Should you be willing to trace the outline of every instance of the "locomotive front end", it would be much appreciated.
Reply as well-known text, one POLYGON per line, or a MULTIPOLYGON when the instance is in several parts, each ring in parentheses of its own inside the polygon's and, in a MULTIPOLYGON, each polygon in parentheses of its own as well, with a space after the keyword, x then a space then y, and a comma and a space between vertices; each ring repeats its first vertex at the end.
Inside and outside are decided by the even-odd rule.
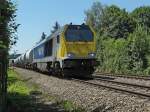
POLYGON ((87 25, 67 25, 64 34, 64 42, 63 40, 64 47, 61 48, 64 48, 63 54, 62 52, 64 58, 62 66, 63 66, 63 69, 69 71, 69 70, 74 72, 71 73, 77 74, 81 76, 82 75, 91 75, 94 71, 94 67, 96 64, 95 44, 95 35, 92 29, 87 25))

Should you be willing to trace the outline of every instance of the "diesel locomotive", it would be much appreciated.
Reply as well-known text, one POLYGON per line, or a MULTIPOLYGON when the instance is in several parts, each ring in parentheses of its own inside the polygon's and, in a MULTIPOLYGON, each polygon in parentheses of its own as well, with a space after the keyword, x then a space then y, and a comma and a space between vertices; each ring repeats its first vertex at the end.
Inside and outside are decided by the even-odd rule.
POLYGON ((94 68, 96 65, 95 46, 96 48, 95 34, 93 30, 89 26, 84 24, 80 25, 76 25, 68 24, 59 29, 49 36, 37 44, 31 49, 26 52, 16 59, 15 58, 14 65, 35 70, 44 71, 48 72, 52 74, 59 74, 63 76, 64 77, 74 76, 85 77, 92 76, 93 71, 94 73, 94 68))

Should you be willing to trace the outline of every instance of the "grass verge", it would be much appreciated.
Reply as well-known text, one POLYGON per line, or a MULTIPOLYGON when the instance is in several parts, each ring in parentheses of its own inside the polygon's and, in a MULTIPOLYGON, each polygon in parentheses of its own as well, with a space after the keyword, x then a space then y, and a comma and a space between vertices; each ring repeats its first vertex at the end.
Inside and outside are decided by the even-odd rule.
MULTIPOLYGON (((68 101, 65 100, 65 101, 59 99, 59 98, 52 96, 48 95, 50 94, 42 93, 42 95, 39 91, 41 91, 38 85, 30 82, 30 85, 28 81, 29 80, 22 80, 22 79, 18 73, 11 69, 9 69, 8 72, 8 112, 38 112, 37 109, 39 106, 38 104, 37 106, 37 99, 33 98, 32 94, 36 95, 38 91, 40 97, 41 98, 47 102, 51 102, 51 101, 65 110, 65 112, 85 112, 85 110, 74 105, 72 102, 68 101)), ((41 106, 45 104, 40 104, 40 106, 41 106)))
POLYGON ((25 85, 25 81, 24 83, 17 74, 16 72, 11 69, 9 69, 8 72, 8 112, 11 108, 11 111, 15 111, 19 112, 22 111, 22 108, 25 108, 29 106, 30 104, 31 99, 30 94, 30 92, 34 89, 32 88, 28 88, 26 84, 25 85))
POLYGON ((74 105, 72 102, 68 101, 62 101, 57 103, 62 106, 63 106, 64 109, 68 112, 85 112, 85 110, 74 105))
POLYGON ((46 97, 48 101, 49 100, 55 101, 55 103, 61 107, 67 112, 86 112, 85 109, 84 109, 80 107, 75 104, 73 104, 73 102, 66 100, 62 100, 61 98, 54 96, 50 96, 50 95, 45 93, 44 95, 45 99, 46 97))

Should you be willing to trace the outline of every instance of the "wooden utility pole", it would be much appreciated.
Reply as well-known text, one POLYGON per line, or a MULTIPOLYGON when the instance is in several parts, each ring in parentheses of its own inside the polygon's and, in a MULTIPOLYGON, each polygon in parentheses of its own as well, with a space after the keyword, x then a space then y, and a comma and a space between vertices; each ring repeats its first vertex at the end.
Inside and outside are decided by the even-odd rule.
MULTIPOLYGON (((6 112, 7 92, 7 49, 6 49, 1 46, 0 47, 0 112, 6 112)), ((0 40, 1 42, 5 37, 5 33, 3 28, 5 28, 2 26, 5 26, 5 22, 3 21, 1 21, 3 19, 0 19, 0 40)), ((6 0, 0 0, 0 18, 6 15, 4 15, 4 9, 5 11, 4 7, 3 7, 6 2, 6 0)))
POLYGON ((6 55, 7 51, 4 49, 0 49, 0 112, 5 112, 6 108, 7 96, 7 62, 6 55))

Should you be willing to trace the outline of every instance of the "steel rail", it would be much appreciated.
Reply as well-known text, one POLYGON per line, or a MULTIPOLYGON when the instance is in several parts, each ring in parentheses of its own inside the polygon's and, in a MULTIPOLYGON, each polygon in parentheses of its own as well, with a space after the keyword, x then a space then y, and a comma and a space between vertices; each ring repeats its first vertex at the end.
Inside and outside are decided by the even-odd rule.
POLYGON ((95 73, 96 75, 94 76, 106 76, 111 77, 109 76, 113 77, 117 77, 126 78, 137 79, 146 80, 150 80, 150 75, 149 77, 147 76, 140 76, 132 75, 134 76, 121 75, 114 74, 108 73, 95 73))
POLYGON ((111 80, 103 79, 99 78, 94 80, 108 81, 107 82, 115 83, 119 84, 132 86, 137 87, 143 88, 150 89, 150 86, 142 85, 130 83, 122 82, 111 80))
POLYGON ((150 98, 150 94, 146 94, 138 92, 128 90, 114 87, 101 84, 98 84, 87 81, 76 79, 72 79, 75 81, 82 83, 91 85, 97 87, 102 87, 107 88, 113 90, 115 90, 128 93, 132 94, 143 97, 150 98))

